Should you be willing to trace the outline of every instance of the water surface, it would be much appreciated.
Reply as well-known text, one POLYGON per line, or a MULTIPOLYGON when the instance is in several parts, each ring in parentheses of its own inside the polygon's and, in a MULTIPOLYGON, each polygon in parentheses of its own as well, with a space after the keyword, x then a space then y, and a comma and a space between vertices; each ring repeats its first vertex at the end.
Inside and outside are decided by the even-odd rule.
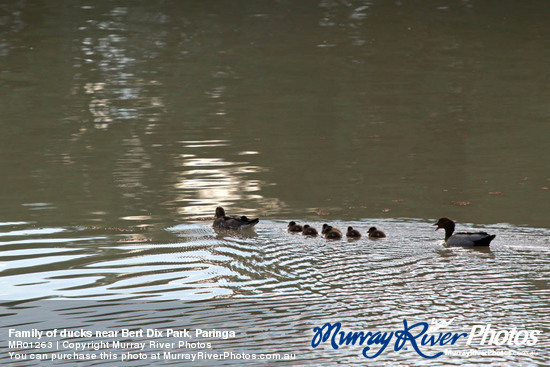
MULTIPOLYGON (((188 314, 190 324, 259 325, 277 339, 281 350, 297 352, 297 365, 364 363, 357 350, 311 349, 311 329, 326 321, 341 321, 354 330, 397 327, 401 319, 455 318, 458 331, 479 323, 544 330, 547 343, 550 200, 549 49, 548 3, 429 1, 418 4, 385 1, 173 2, 136 1, 128 3, 74 1, 64 5, 36 0, 0 3, 0 292, 7 325, 55 327, 52 320, 79 309, 96 310, 95 301, 116 307, 119 302, 141 303, 146 316, 154 302, 167 302, 154 322, 131 313, 119 320, 108 317, 102 327, 134 322, 164 328, 188 314), (284 227, 292 219, 319 227, 327 221, 345 229, 350 224, 364 232, 373 224, 388 232, 388 239, 330 242, 288 234, 284 227), (444 247, 432 224, 442 215, 455 219, 462 230, 484 230, 498 235, 488 251, 444 247), (217 205, 223 205, 229 213, 262 217, 253 232, 217 233, 210 226, 217 205), (229 309, 219 321, 214 311, 226 304, 229 309)), ((440 365, 472 363, 543 365, 548 358, 546 349, 537 347, 533 357, 481 357, 436 359, 440 365)), ((270 352, 268 337, 250 326, 241 330, 238 338, 215 346, 239 349, 249 335, 258 343, 250 347, 270 352)), ((409 352, 384 354, 386 363, 423 364, 409 352)), ((99 325, 97 319, 84 313, 74 324, 67 320, 65 326, 99 325)))

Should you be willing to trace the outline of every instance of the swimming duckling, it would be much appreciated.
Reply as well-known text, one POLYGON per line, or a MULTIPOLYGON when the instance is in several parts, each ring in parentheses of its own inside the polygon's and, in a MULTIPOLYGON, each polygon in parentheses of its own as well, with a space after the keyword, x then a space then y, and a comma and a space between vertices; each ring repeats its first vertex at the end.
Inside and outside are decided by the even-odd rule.
POLYGON ((342 237, 343 236, 341 231, 337 229, 327 225, 325 233, 325 238, 328 239, 341 239, 342 237))
POLYGON ((249 219, 245 216, 226 216, 224 209, 221 207, 216 207, 216 219, 214 220, 213 227, 216 228, 242 229, 251 228, 259 222, 259 218, 249 219))
POLYGON ((382 238, 386 237, 385 233, 383 231, 379 230, 378 231, 376 227, 370 227, 368 231, 369 237, 370 238, 382 238))
POLYGON ((346 236, 349 238, 359 239, 361 237, 361 233, 359 231, 354 229, 350 226, 347 229, 347 231, 346 236))
POLYGON ((435 225, 437 226, 436 231, 440 228, 445 228, 445 244, 452 246, 489 246, 491 241, 497 236, 495 235, 490 235, 485 232, 473 232, 457 233, 453 234, 455 227, 455 223, 449 218, 444 217, 439 219, 435 225))
POLYGON ((307 224, 305 225, 304 225, 302 233, 303 235, 312 236, 317 236, 318 234, 317 230, 309 225, 307 224))
POLYGON ((295 222, 294 221, 290 221, 288 225, 288 231, 293 232, 301 232, 303 231, 303 227, 295 222))

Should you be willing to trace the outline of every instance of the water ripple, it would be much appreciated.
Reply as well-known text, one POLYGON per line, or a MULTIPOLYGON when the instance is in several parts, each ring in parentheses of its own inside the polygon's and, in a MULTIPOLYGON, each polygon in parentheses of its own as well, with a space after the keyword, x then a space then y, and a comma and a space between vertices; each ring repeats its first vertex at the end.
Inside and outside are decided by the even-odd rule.
MULTIPOLYGON (((430 223, 412 219, 382 220, 365 220, 347 223, 337 221, 330 223, 340 228, 351 225, 364 233, 372 224, 386 231, 388 238, 374 241, 369 239, 328 241, 321 237, 311 238, 286 232, 286 221, 262 221, 254 231, 215 232, 209 222, 183 224, 165 229, 162 242, 156 242, 154 233, 147 234, 151 241, 135 241, 140 237, 131 230, 118 231, 83 228, 32 228, 31 224, 18 222, 4 223, 0 235, 8 240, 0 243, 0 271, 1 297, 6 300, 27 302, 43 298, 115 301, 143 299, 160 301, 173 300, 257 299, 249 309, 238 308, 229 311, 224 322, 239 323, 244 314, 256 313, 259 301, 265 318, 255 322, 272 328, 279 316, 270 312, 285 305, 285 299, 299 299, 306 304, 299 313, 286 310, 281 314, 290 335, 311 328, 311 320, 343 321, 356 326, 368 317, 368 329, 396 327, 395 321, 405 317, 423 320, 427 317, 454 318, 469 326, 473 323, 498 323, 501 319, 511 326, 535 329, 548 328, 532 317, 534 308, 542 319, 550 314, 547 300, 550 296, 549 230, 498 225, 486 229, 498 235, 490 250, 443 247, 439 232, 434 232, 430 223)), ((223 320, 198 311, 197 318, 207 317, 211 325, 223 320)), ((357 362, 356 355, 337 354, 340 361, 357 362)), ((323 223, 310 221, 318 230, 323 223)), ((255 336, 260 346, 265 338, 255 336)), ((296 339, 303 338, 303 332, 296 334, 296 339)), ((324 354, 331 355, 335 351, 325 350, 324 354)))

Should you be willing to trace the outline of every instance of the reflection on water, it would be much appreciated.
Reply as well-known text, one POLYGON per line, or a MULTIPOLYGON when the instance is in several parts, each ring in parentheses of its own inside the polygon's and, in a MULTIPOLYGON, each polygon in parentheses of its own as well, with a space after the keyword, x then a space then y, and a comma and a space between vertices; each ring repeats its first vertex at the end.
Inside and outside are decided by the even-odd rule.
POLYGON ((82 86, 75 85, 74 92, 79 94, 82 87, 89 98, 89 106, 88 110, 92 116, 93 126, 98 129, 107 129, 112 122, 137 119, 144 119, 150 125, 159 120, 160 112, 165 108, 161 97, 150 93, 161 84, 158 80, 152 79, 150 73, 145 78, 143 72, 135 67, 140 62, 138 58, 154 58, 156 53, 154 49, 145 48, 138 54, 130 47, 134 31, 126 21, 129 15, 129 9, 125 7, 116 7, 96 19, 82 19, 82 24, 78 26, 79 34, 79 56, 75 56, 76 80, 84 82, 82 86))
MULTIPOLYGON (((176 199, 179 203, 179 213, 190 218, 199 218, 207 216, 213 216, 212 209, 218 206, 228 207, 238 202, 257 202, 252 207, 258 207, 267 201, 260 194, 263 182, 254 178, 254 174, 263 171, 261 167, 251 165, 247 162, 228 162, 225 158, 199 157, 199 154, 207 148, 209 153, 216 150, 209 148, 224 147, 230 144, 228 140, 207 140, 205 141, 182 141, 183 147, 187 153, 180 155, 181 162, 177 164, 183 168, 178 177, 178 181, 175 186, 179 193, 176 199)), ((238 155, 248 155, 250 152, 242 152, 238 155)))
MULTIPOLYGON (((275 218, 297 215, 315 217, 320 212, 335 218, 450 216, 458 220, 491 223, 504 222, 546 227, 548 214, 539 204, 547 199, 549 180, 547 173, 547 101, 550 96, 546 76, 547 22, 541 16, 548 5, 540 3, 524 6, 505 4, 496 17, 488 6, 466 2, 446 6, 431 1, 418 5, 377 1, 332 2, 323 0, 279 4, 236 2, 219 7, 208 1, 193 5, 137 1, 125 7, 102 0, 89 4, 75 3, 62 9, 44 1, 34 7, 18 1, 0 6, 0 22, 7 30, 0 35, 2 113, 0 144, 14 159, 0 167, 7 177, 0 185, 7 194, 24 186, 25 202, 51 202, 53 207, 80 222, 98 221, 97 211, 106 222, 148 215, 154 223, 174 223, 204 216, 217 199, 239 211, 255 210, 275 218), (57 189, 59 182, 65 183, 63 192, 57 189)), ((20 200, 8 196, 9 212, 23 213, 20 200)))

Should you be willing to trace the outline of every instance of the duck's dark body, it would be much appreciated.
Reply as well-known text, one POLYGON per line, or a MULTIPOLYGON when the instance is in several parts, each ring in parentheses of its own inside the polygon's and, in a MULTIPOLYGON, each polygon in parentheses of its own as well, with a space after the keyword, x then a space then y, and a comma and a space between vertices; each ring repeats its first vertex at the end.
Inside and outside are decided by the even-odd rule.
POLYGON ((462 232, 454 233, 455 225, 453 221, 448 218, 443 217, 439 219, 435 225, 437 226, 436 231, 440 228, 445 228, 445 243, 450 246, 489 246, 491 242, 497 235, 490 235, 485 232, 462 232))
POLYGON ((302 232, 303 230, 303 226, 296 223, 297 222, 291 221, 288 225, 288 231, 293 232, 302 232))
POLYGON ((350 225, 347 230, 346 235, 348 238, 352 238, 357 239, 361 238, 361 233, 357 230, 353 229, 350 225))
POLYGON ((369 237, 370 238, 385 238, 386 236, 384 232, 380 230, 379 230, 375 227, 370 227, 368 231, 369 237))
POLYGON ((213 224, 214 228, 239 229, 253 228, 259 221, 259 218, 251 219, 245 216, 226 216, 223 208, 219 206, 216 210, 216 217, 213 224))
POLYGON ((303 235, 312 236, 317 236, 318 234, 317 230, 316 229, 312 227, 307 224, 305 224, 302 233, 303 235))
POLYGON ((326 226, 324 234, 326 239, 341 239, 343 235, 341 231, 337 229, 330 226, 326 226))

